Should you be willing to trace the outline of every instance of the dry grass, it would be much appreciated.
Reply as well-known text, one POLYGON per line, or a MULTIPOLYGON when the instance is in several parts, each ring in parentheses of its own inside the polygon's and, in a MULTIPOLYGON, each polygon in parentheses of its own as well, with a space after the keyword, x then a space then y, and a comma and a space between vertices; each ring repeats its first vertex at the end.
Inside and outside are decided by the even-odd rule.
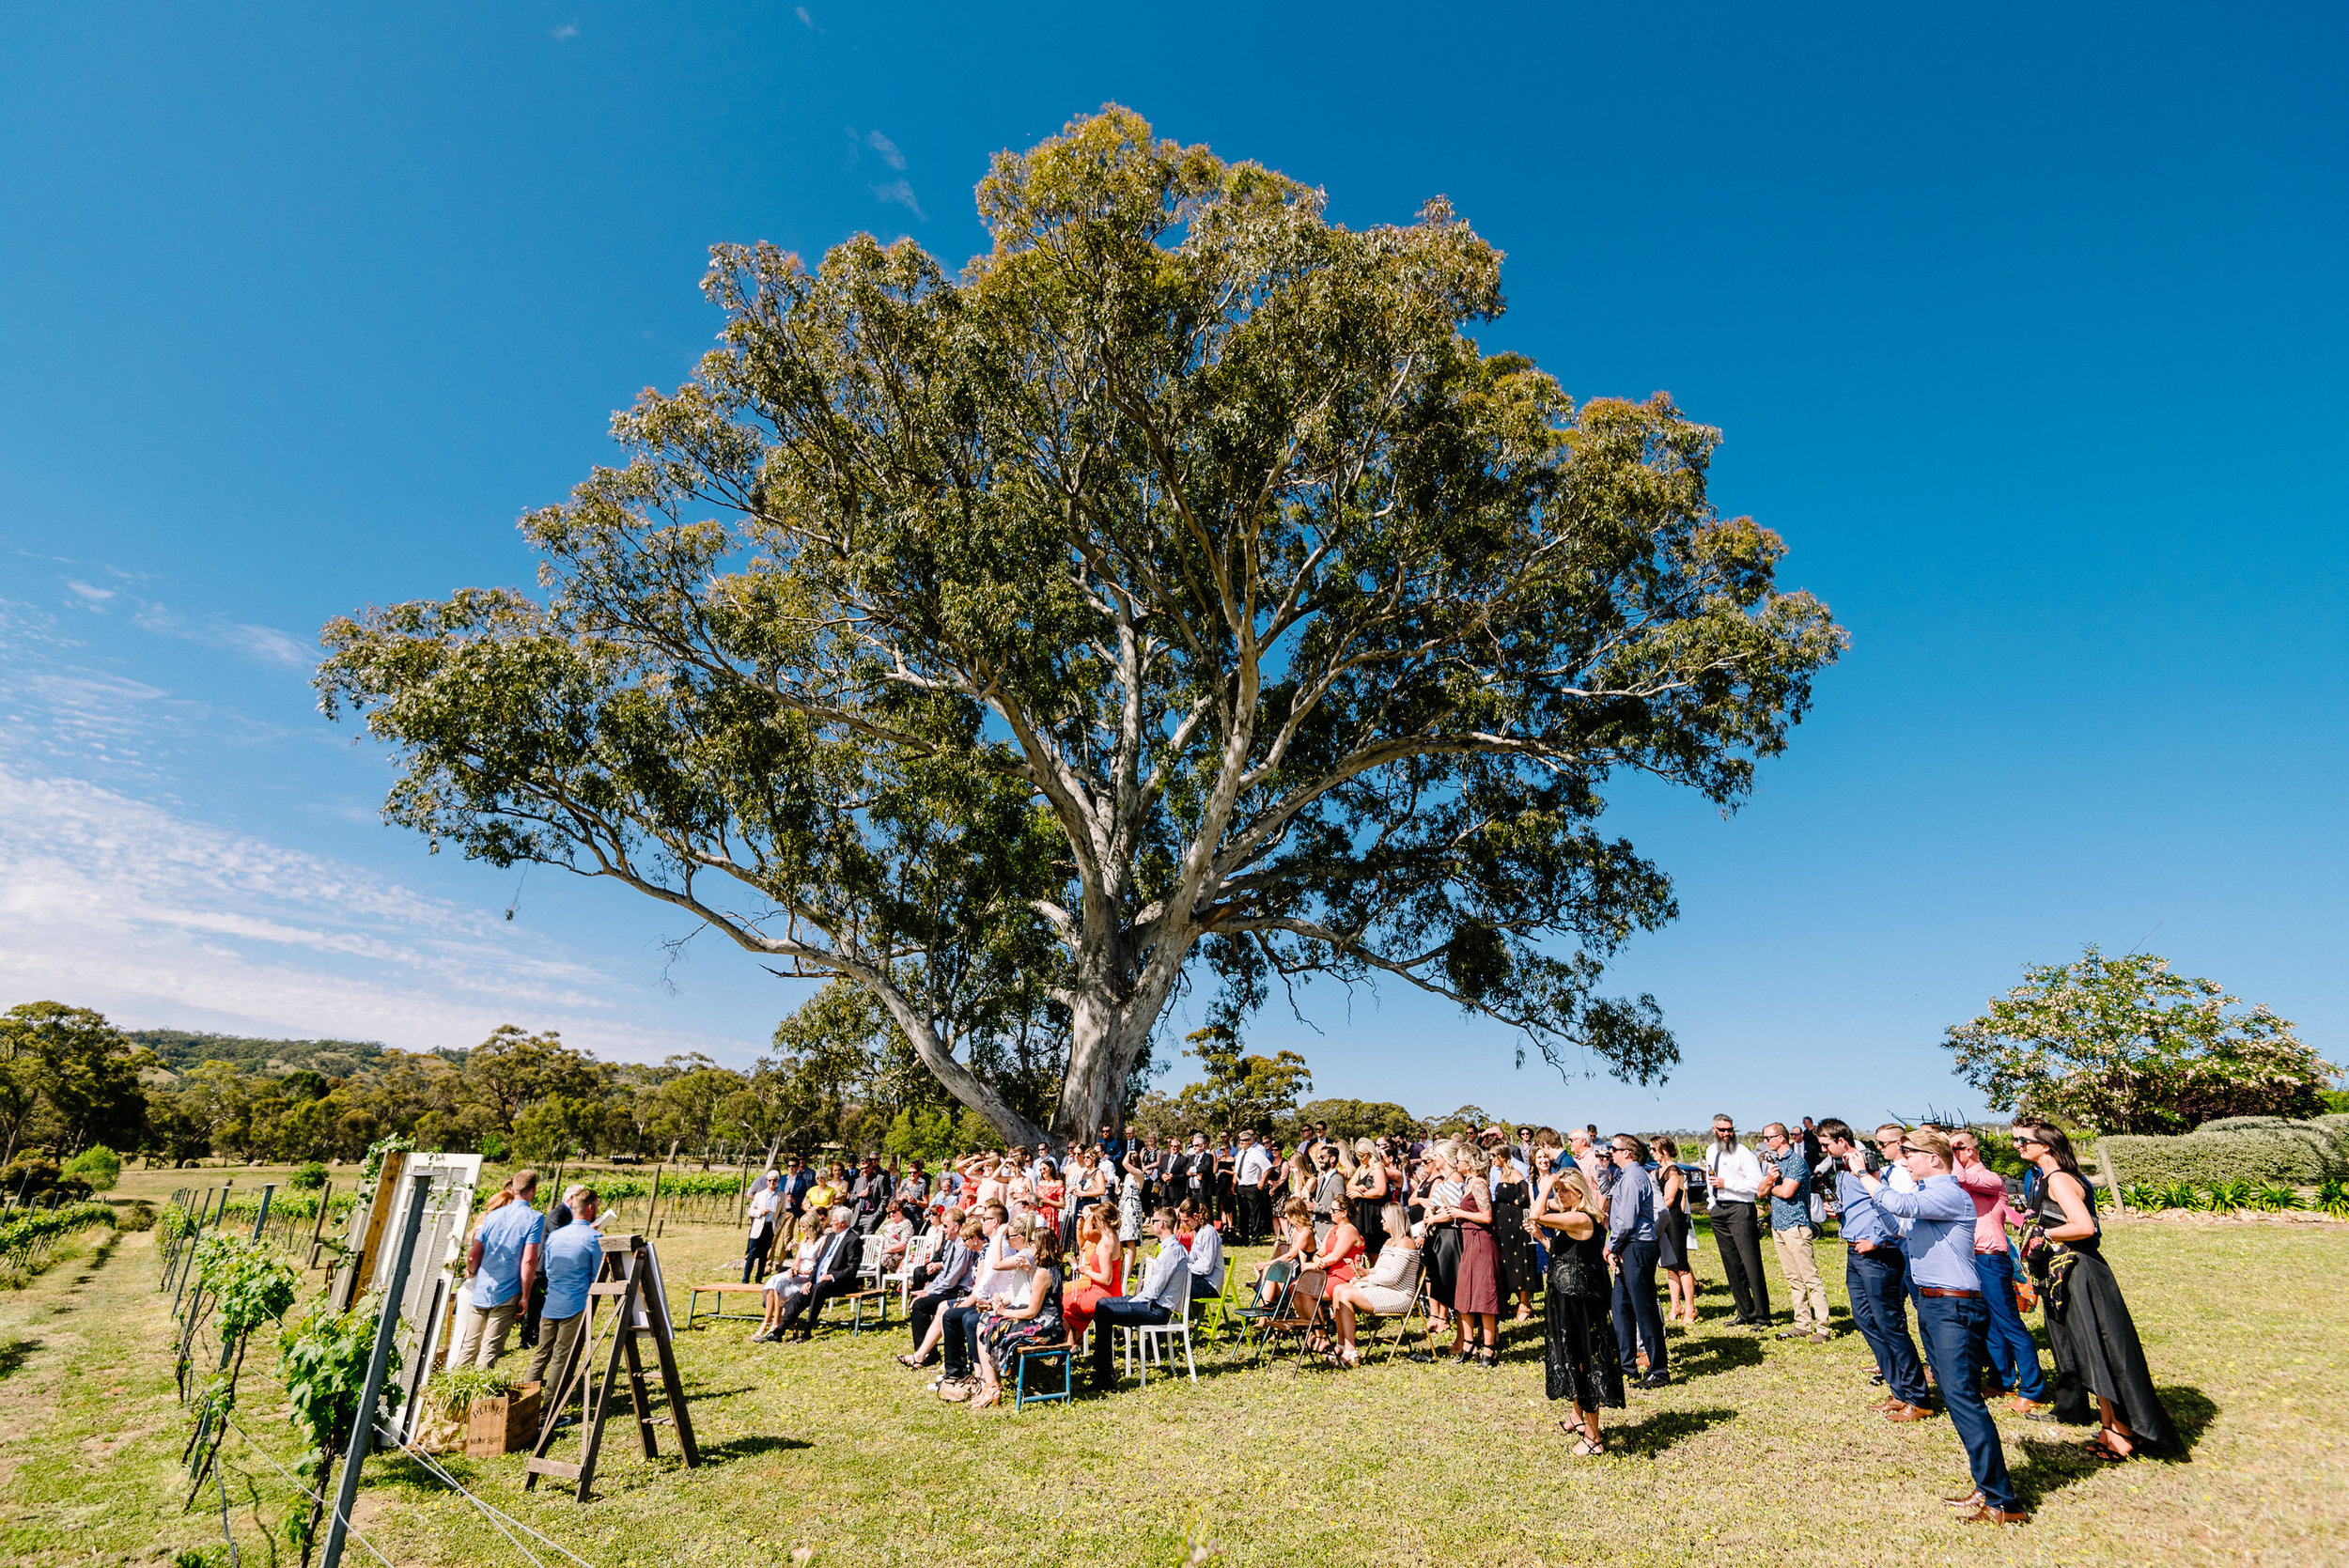
MULTIPOLYGON (((2007 1421, 2008 1450, 2037 1515, 2029 1529, 1989 1537, 1948 1523, 1934 1497, 1963 1486, 1963 1457, 1944 1421, 1896 1429, 1871 1413, 1865 1348, 1848 1334, 1828 1346, 1757 1341, 1716 1327, 1727 1309, 1711 1251, 1705 1324, 1673 1341, 1675 1385, 1610 1416, 1611 1456, 1573 1461, 1541 1391, 1537 1324, 1510 1328, 1500 1372, 1401 1363, 1349 1374, 1283 1364, 1251 1372, 1216 1354, 1199 1379, 1014 1414, 942 1405, 891 1359, 904 1337, 828 1329, 811 1345, 748 1346, 740 1324, 697 1329, 680 1343, 706 1467, 644 1461, 615 1428, 597 1501, 582 1509, 562 1493, 521 1493, 519 1458, 451 1465, 471 1485, 599 1564, 779 1562, 808 1546, 814 1564, 1175 1564, 1202 1539, 1226 1562, 1719 1564, 1723 1560, 1874 1564, 1963 1553, 1968 1561, 2329 1563, 2349 1560, 2349 1442, 2338 1416, 2349 1358, 2337 1331, 2339 1281, 2349 1277, 2349 1226, 2123 1225, 2109 1245, 2167 1399, 2194 1441, 2191 1461, 2100 1468, 2069 1450, 2078 1435, 2007 1421)), ((0 1377, 1 1555, 24 1562, 165 1560, 174 1547, 220 1544, 219 1518, 179 1514, 179 1434, 148 1236, 137 1235, 94 1271, 60 1268, 0 1305, 0 1339, 19 1364, 0 1377)), ((371 1462, 359 1524, 397 1562, 480 1565, 521 1560, 458 1498, 393 1458, 371 1462)), ((234 1520, 246 1563, 269 1560, 257 1526, 283 1512, 288 1490, 234 1439, 226 1452, 251 1478, 234 1520)), ((662 1241, 671 1281, 724 1273, 737 1250, 731 1231, 692 1226, 662 1241)), ((291 1434, 274 1423, 266 1371, 250 1376, 244 1424, 283 1458, 291 1434)))

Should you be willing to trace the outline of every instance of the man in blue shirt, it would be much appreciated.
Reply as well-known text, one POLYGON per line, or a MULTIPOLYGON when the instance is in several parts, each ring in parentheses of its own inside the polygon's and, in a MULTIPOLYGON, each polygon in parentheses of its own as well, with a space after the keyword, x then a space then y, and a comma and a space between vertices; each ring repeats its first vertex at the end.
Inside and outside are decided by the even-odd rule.
POLYGON ((1177 1236, 1177 1217, 1171 1208, 1159 1208, 1149 1220, 1149 1230, 1159 1243, 1159 1250, 1149 1262, 1140 1289, 1128 1296, 1103 1298, 1096 1304, 1090 1359, 1092 1388, 1098 1392, 1113 1386, 1112 1332, 1117 1327, 1163 1326, 1185 1312, 1191 1293, 1190 1257, 1177 1236))
MULTIPOLYGON (((1952 1148, 1946 1134, 1925 1126, 1910 1131, 1900 1146, 1901 1159, 1919 1185, 1914 1192, 1902 1192, 1870 1173, 1854 1172, 1880 1212, 1909 1221, 1906 1250, 1927 1352, 1946 1410, 1966 1449, 1975 1488, 1970 1494, 1947 1499, 1966 1522, 2018 1525, 2028 1521, 2009 1475, 1996 1424, 1979 1389, 1989 1361, 1987 1340, 1989 1319, 1974 1264, 1975 1204, 1952 1173, 1952 1148)), ((1922 1410, 1887 1412, 1895 1421, 1921 1420, 1922 1410)))
POLYGON ((1793 1326, 1778 1334, 1779 1339, 1809 1338, 1823 1343, 1830 1338, 1828 1303, 1813 1255, 1815 1231, 1810 1209, 1812 1167, 1802 1146, 1792 1140, 1783 1123, 1773 1122, 1764 1127, 1764 1190, 1769 1201, 1773 1244, 1792 1297, 1793 1326))
POLYGON ((1863 1170, 1867 1157, 1852 1127, 1839 1118, 1820 1122, 1818 1133, 1837 1176, 1840 1226, 1845 1248, 1846 1283, 1854 1325, 1875 1358, 1878 1380, 1889 1389, 1885 1408, 1921 1407, 1929 1395, 1921 1358, 1908 1332, 1906 1261, 1897 1237, 1851 1168, 1855 1159, 1863 1170))
POLYGON ((1655 1389, 1669 1386, 1667 1349, 1654 1277, 1658 1262, 1657 1193, 1643 1166, 1641 1146, 1631 1135, 1617 1134, 1611 1141, 1610 1157, 1616 1174, 1609 1203, 1607 1255, 1615 1265, 1612 1310, 1620 1363, 1626 1377, 1642 1388, 1655 1389), (1639 1341, 1647 1348, 1648 1369, 1641 1377, 1635 1358, 1634 1324, 1639 1341))
MULTIPOLYGON (((587 1323, 588 1289, 600 1271, 603 1253, 601 1234, 595 1225, 600 1208, 596 1191, 585 1185, 574 1185, 564 1192, 563 1202, 571 1211, 573 1222, 555 1231, 544 1244, 547 1294, 541 1310, 539 1340, 523 1378, 524 1383, 543 1382, 550 1370, 568 1386, 574 1350, 587 1323)), ((542 1401, 542 1421, 554 1419, 556 1399, 542 1401)))
POLYGON ((474 1365, 487 1369, 502 1352, 536 1279, 544 1232, 544 1217, 531 1205, 536 1195, 537 1172, 528 1169, 516 1173, 510 1184, 515 1199, 489 1214, 478 1225, 464 1264, 471 1288, 468 1305, 459 1314, 459 1340, 447 1365, 452 1368, 474 1365))

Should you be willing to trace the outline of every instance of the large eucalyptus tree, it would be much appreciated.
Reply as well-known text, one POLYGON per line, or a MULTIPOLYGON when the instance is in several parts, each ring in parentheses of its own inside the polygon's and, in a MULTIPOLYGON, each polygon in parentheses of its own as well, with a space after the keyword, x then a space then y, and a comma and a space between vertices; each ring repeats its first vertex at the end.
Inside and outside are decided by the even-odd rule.
POLYGON ((972 1063, 1043 1015, 1066 1028, 1068 1056, 1049 1133, 1063 1140, 1096 1126, 1182 986, 1213 976, 1227 1017, 1299 974, 1407 982, 1517 1028, 1545 1055, 1649 1082, 1678 1058, 1653 1000, 1600 997, 1601 966, 1626 938, 1675 913, 1667 877, 1596 825, 1610 776, 1644 772, 1733 804, 1799 717, 1843 634, 1812 596, 1776 588, 1780 537, 1708 505, 1704 472, 1719 437, 1658 397, 1581 407, 1521 355, 1484 352, 1465 329, 1501 312, 1500 256, 1437 200, 1407 226, 1347 230, 1326 218, 1321 194, 1263 168, 1176 146, 1113 106, 1022 155, 999 155, 977 197, 994 246, 953 277, 911 241, 848 241, 814 269, 767 245, 719 248, 705 286, 727 324, 692 382, 615 417, 634 458, 524 520, 545 595, 481 589, 334 622, 319 681, 328 711, 356 710, 404 761, 386 815, 494 863, 538 860, 627 883, 793 975, 844 979, 873 992, 946 1088, 1015 1138, 1044 1136, 972 1063))

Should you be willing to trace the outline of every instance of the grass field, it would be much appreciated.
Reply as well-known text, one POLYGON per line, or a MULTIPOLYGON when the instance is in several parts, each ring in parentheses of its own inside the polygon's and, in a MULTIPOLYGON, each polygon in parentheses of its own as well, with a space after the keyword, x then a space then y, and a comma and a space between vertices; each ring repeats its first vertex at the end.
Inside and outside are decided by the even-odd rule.
MULTIPOLYGON (((1672 1338, 1674 1385, 1610 1414, 1610 1456, 1573 1460, 1542 1391, 1537 1322, 1507 1328, 1501 1371, 1402 1363, 1348 1373, 1285 1363, 1251 1371, 1215 1352, 1198 1379, 1013 1413, 946 1406, 892 1359, 904 1336, 825 1329, 811 1345, 750 1346, 735 1323, 679 1337, 704 1467, 643 1460, 616 1427, 593 1504, 520 1489, 521 1459, 447 1462, 467 1484, 599 1564, 776 1564, 809 1547, 813 1564, 1177 1564, 1204 1543, 1202 1561, 1371 1563, 1886 1563, 1957 1556, 1969 1562, 2349 1562, 2349 1437, 2339 1416, 2349 1375, 2338 1296, 2349 1269, 2349 1226, 2120 1222, 2108 1247, 2141 1327, 2156 1381, 2192 1442, 2191 1460, 2100 1467, 2073 1451, 2081 1433, 2001 1419, 2034 1521, 2020 1532, 1952 1526, 1935 1498, 1965 1487, 1963 1455, 1945 1420, 1894 1428, 1873 1412, 1865 1346, 1848 1332, 1828 1346, 1768 1342, 1721 1329, 1727 1300, 1710 1246, 1699 1257, 1706 1322, 1672 1338)), ((171 1392, 166 1301, 157 1296, 149 1238, 142 1234, 67 1261, 0 1301, 0 1560, 23 1563, 162 1562, 189 1545, 226 1557, 218 1513, 181 1513, 184 1418, 171 1392)), ((396 1563, 492 1565, 524 1560, 458 1498, 398 1457, 370 1460, 357 1524, 396 1563)), ((240 1439, 231 1438, 233 1524, 246 1565, 272 1561, 262 1526, 284 1514, 290 1491, 240 1439)), ((733 1231, 675 1228, 661 1245, 669 1281, 724 1274, 739 1252, 733 1231)), ((241 1421, 283 1461, 294 1448, 265 1364, 247 1374, 241 1421)), ((122 1197, 177 1185, 154 1172, 127 1177, 122 1197)))

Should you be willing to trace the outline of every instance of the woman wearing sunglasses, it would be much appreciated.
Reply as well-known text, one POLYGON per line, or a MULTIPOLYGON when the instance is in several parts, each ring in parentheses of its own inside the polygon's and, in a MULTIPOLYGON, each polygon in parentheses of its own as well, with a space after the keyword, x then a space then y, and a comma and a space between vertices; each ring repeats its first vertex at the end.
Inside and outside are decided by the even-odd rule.
POLYGON ((2092 1458, 2122 1462, 2148 1450, 2175 1450, 2176 1432, 2152 1384, 2142 1347, 2113 1271, 2101 1255, 2101 1228, 2091 1188, 2064 1132, 2046 1124, 2019 1123, 2012 1129, 2018 1153, 2042 1172, 2035 1223, 2024 1239, 2025 1259, 2035 1278, 2044 1279, 2047 1335, 2057 1373, 2055 1409, 2061 1421, 2086 1421, 2084 1391, 2095 1395, 2103 1429, 2086 1447, 2092 1458))

